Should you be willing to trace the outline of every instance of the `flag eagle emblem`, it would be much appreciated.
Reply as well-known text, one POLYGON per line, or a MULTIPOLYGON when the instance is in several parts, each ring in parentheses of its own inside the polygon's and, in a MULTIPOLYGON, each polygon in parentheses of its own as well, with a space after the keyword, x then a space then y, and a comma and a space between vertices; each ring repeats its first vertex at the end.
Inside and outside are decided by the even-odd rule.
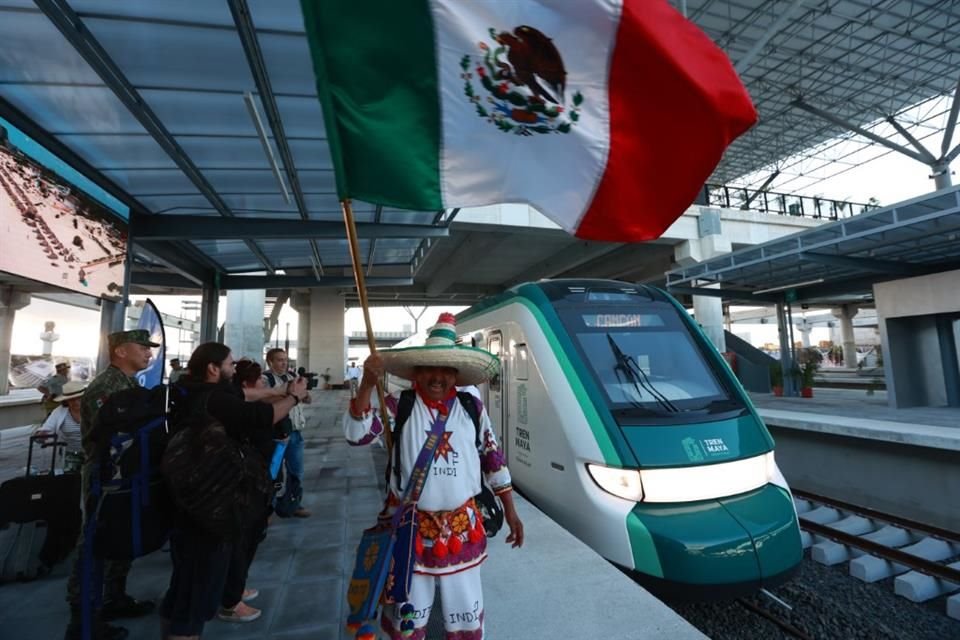
POLYGON ((578 90, 567 101, 566 95, 566 72, 562 57, 550 38, 533 27, 522 25, 510 32, 488 29, 492 43, 478 42, 479 54, 463 56, 460 63, 465 95, 475 107, 477 114, 504 132, 525 136, 536 134, 569 133, 579 120, 583 96, 578 90), (474 82, 475 78, 479 81, 480 90, 474 82))

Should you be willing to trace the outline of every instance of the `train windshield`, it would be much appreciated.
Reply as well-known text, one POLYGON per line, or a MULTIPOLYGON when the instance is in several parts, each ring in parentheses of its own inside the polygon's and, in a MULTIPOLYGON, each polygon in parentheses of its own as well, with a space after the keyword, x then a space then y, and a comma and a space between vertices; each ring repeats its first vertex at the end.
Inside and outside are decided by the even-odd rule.
POLYGON ((674 416, 693 413, 710 414, 742 409, 743 405, 723 385, 674 307, 668 303, 653 302, 640 305, 585 305, 566 309, 560 314, 581 353, 604 392, 610 407, 621 417, 674 416))

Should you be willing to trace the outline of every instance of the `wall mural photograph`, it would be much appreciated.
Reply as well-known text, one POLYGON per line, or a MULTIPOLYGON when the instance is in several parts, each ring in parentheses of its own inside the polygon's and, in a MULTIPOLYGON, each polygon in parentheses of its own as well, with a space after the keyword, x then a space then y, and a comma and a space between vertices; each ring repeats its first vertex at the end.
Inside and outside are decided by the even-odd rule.
POLYGON ((85 194, 51 171, 29 158, 8 142, 0 145, 0 235, 3 239, 3 249, 0 253, 0 271, 85 294, 112 299, 121 297, 127 247, 127 225, 85 194))

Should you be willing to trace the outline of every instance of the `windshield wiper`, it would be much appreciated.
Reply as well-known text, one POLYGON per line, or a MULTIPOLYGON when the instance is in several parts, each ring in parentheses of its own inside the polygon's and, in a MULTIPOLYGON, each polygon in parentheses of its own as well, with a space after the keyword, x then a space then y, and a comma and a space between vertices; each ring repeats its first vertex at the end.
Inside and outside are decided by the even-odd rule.
POLYGON ((715 399, 698 406, 685 409, 684 412, 694 412, 721 413, 736 410, 742 410, 745 408, 741 403, 734 399, 730 398, 724 398, 720 399, 715 399))
MULTIPOLYGON (((611 335, 607 332, 606 336, 617 363, 614 368, 618 381, 622 381, 620 377, 622 373, 633 385, 642 398, 644 392, 650 395, 665 412, 676 413, 680 411, 667 397, 654 387, 648 376, 632 357, 623 353, 611 335)), ((646 408, 639 402, 631 400, 631 404, 641 409, 646 408)))

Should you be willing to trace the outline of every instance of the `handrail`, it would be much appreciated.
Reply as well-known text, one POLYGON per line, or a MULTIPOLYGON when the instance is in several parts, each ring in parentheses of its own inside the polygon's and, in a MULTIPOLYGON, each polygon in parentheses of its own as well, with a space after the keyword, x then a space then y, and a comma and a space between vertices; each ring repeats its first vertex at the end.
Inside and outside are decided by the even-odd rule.
POLYGON ((719 184, 705 184, 701 196, 701 205, 760 212, 769 214, 835 220, 860 214, 879 208, 880 204, 864 203, 856 203, 813 196, 804 196, 793 194, 787 194, 719 184))

